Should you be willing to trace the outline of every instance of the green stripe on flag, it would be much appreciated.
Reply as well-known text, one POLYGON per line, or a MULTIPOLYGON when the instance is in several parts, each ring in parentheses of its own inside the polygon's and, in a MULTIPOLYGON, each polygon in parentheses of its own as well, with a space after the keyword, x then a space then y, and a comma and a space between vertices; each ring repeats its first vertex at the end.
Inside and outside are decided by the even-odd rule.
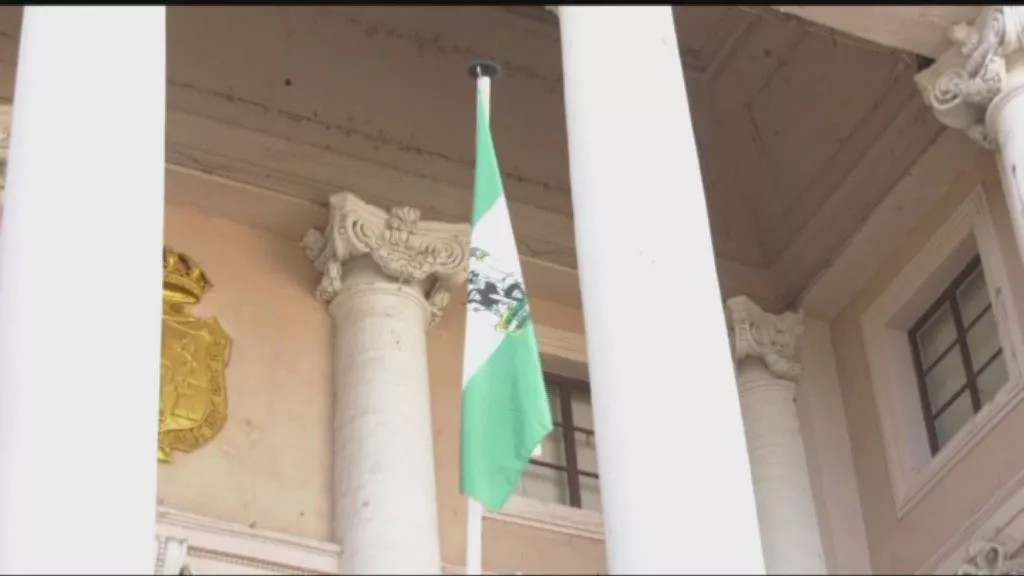
POLYGON ((465 389, 462 436, 463 458, 469 460, 462 470, 462 486, 465 493, 474 497, 489 509, 500 510, 518 485, 535 448, 552 430, 551 412, 541 376, 541 394, 537 393, 540 362, 532 321, 521 333, 505 339, 481 370, 472 376, 465 389))
POLYGON ((490 129, 488 113, 488 103, 484 101, 486 96, 478 89, 477 116, 477 150, 474 193, 474 208, 472 221, 474 225, 485 215, 504 194, 502 178, 490 129))
POLYGON ((475 499, 491 510, 500 510, 516 488, 535 449, 553 429, 552 419, 533 322, 502 184, 501 174, 490 131, 485 94, 478 90, 478 119, 477 152, 464 368, 461 476, 463 493, 475 499))

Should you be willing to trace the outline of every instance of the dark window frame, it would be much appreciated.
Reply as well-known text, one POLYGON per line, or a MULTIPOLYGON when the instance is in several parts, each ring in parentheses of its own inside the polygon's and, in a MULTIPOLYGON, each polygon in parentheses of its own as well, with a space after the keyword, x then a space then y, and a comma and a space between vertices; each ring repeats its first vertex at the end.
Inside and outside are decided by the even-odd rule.
POLYGON ((559 414, 554 415, 555 428, 562 430, 562 447, 565 458, 565 466, 530 458, 529 464, 562 472, 566 476, 569 498, 569 507, 582 508, 580 477, 589 477, 599 481, 599 474, 579 469, 576 447, 576 431, 594 437, 593 429, 575 426, 572 408, 572 397, 574 393, 582 393, 590 397, 589 382, 546 372, 544 376, 549 393, 559 401, 559 414))
POLYGON ((979 254, 962 269, 908 331, 917 383, 932 456, 936 455, 942 448, 939 443, 936 426, 936 420, 965 393, 970 396, 973 413, 977 414, 983 406, 977 378, 1003 354, 1003 345, 975 369, 967 341, 968 332, 993 310, 991 301, 973 318, 965 320, 957 296, 958 292, 975 273, 980 271, 984 275, 979 254), (960 387, 940 406, 932 411, 926 376, 951 353, 959 353, 967 381, 960 387), (919 336, 923 328, 946 307, 950 310, 955 331, 955 341, 933 359, 928 366, 924 366, 919 341, 919 336))

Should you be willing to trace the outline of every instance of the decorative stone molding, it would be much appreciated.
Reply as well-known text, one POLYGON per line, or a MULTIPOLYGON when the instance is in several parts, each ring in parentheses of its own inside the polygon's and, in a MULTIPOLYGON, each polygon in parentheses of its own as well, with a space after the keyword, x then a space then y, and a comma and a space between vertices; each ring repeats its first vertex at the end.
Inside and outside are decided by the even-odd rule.
POLYGON ((323 275, 317 289, 317 298, 329 304, 342 289, 342 265, 348 259, 368 254, 384 274, 403 284, 421 283, 430 311, 432 325, 438 321, 455 288, 464 282, 468 274, 470 225, 420 220, 420 210, 410 207, 395 207, 387 211, 364 202, 349 191, 331 196, 329 207, 329 223, 324 233, 311 228, 304 236, 302 244, 306 254, 323 275))
POLYGON ((803 332, 803 312, 787 312, 780 315, 769 314, 764 311, 747 296, 737 296, 727 300, 726 305, 734 358, 737 363, 748 357, 757 357, 763 359, 767 368, 778 376, 795 382, 799 376, 801 369, 798 344, 799 338, 803 332))
MULTIPOLYGON (((162 561, 163 541, 176 541, 188 544, 187 551, 191 573, 195 575, 196 565, 206 573, 225 574, 231 573, 270 574, 302 574, 317 575, 338 573, 340 549, 337 544, 304 538, 223 521, 160 506, 158 510, 158 556, 156 574, 178 574, 163 569, 171 566, 169 554, 162 561)), ((446 563, 441 566, 441 574, 466 574, 464 567, 446 563)))
POLYGON ((196 573, 189 567, 188 559, 188 541, 182 538, 166 537, 158 537, 158 550, 156 564, 155 574, 162 575, 192 575, 196 573))
POLYGON ((956 570, 956 575, 1019 575, 1024 574, 1024 564, 1021 560, 1009 558, 1004 548, 997 544, 990 542, 977 542, 970 545, 968 551, 970 558, 956 570))
POLYGON ((996 140, 991 128, 986 126, 986 116, 989 106, 1005 87, 1007 75, 1006 59, 1009 54, 1024 47, 1024 6, 987 6, 973 24, 959 23, 950 29, 949 36, 956 45, 941 56, 932 66, 918 74, 915 79, 924 99, 933 110, 939 121, 948 126, 965 131, 970 137, 987 148, 995 148, 996 140))

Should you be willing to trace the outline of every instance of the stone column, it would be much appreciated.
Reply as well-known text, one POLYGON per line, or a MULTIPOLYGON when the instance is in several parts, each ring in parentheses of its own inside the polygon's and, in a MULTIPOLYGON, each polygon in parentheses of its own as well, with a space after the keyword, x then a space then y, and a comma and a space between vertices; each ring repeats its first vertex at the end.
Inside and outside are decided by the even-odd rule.
POLYGON ((166 78, 165 7, 25 6, 14 96, 13 123, 0 252, 0 573, 115 574, 152 574, 156 540, 157 454, 161 341, 162 261, 164 213, 166 78))
POLYGON ((559 6, 576 248, 588 351, 609 573, 764 573, 750 470, 716 270, 704 192, 695 145, 671 6, 559 6))
POLYGON ((736 372, 751 463, 760 529, 768 574, 827 574, 806 456, 796 407, 795 396, 800 370, 798 340, 803 330, 801 314, 789 312, 779 315, 766 314, 747 296, 730 298, 726 304, 732 333, 736 372))
POLYGON ((427 328, 438 320, 453 291, 467 278, 470 226, 421 221, 418 209, 394 208, 388 212, 368 204, 348 192, 331 197, 329 223, 324 233, 310 230, 303 241, 306 252, 323 276, 316 295, 328 305, 335 324, 335 536, 342 549, 340 572, 346 574, 405 573, 439 573, 441 566, 426 335, 427 328))
POLYGON ((962 23, 951 28, 949 35, 955 46, 940 57, 932 66, 918 74, 916 80, 923 96, 941 123, 961 130, 984 147, 996 150, 999 155, 1004 192, 1009 208, 1019 251, 1024 256, 1024 6, 987 6, 973 24, 962 23))

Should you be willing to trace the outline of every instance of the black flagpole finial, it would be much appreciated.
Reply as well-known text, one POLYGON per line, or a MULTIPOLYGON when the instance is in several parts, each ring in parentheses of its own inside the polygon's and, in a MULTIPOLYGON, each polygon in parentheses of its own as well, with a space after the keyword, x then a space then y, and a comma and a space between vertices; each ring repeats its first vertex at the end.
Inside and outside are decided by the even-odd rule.
POLYGON ((481 61, 477 61, 472 63, 469 69, 469 73, 470 77, 477 79, 481 77, 487 77, 493 80, 500 76, 501 70, 500 66, 496 62, 483 60, 481 61))

